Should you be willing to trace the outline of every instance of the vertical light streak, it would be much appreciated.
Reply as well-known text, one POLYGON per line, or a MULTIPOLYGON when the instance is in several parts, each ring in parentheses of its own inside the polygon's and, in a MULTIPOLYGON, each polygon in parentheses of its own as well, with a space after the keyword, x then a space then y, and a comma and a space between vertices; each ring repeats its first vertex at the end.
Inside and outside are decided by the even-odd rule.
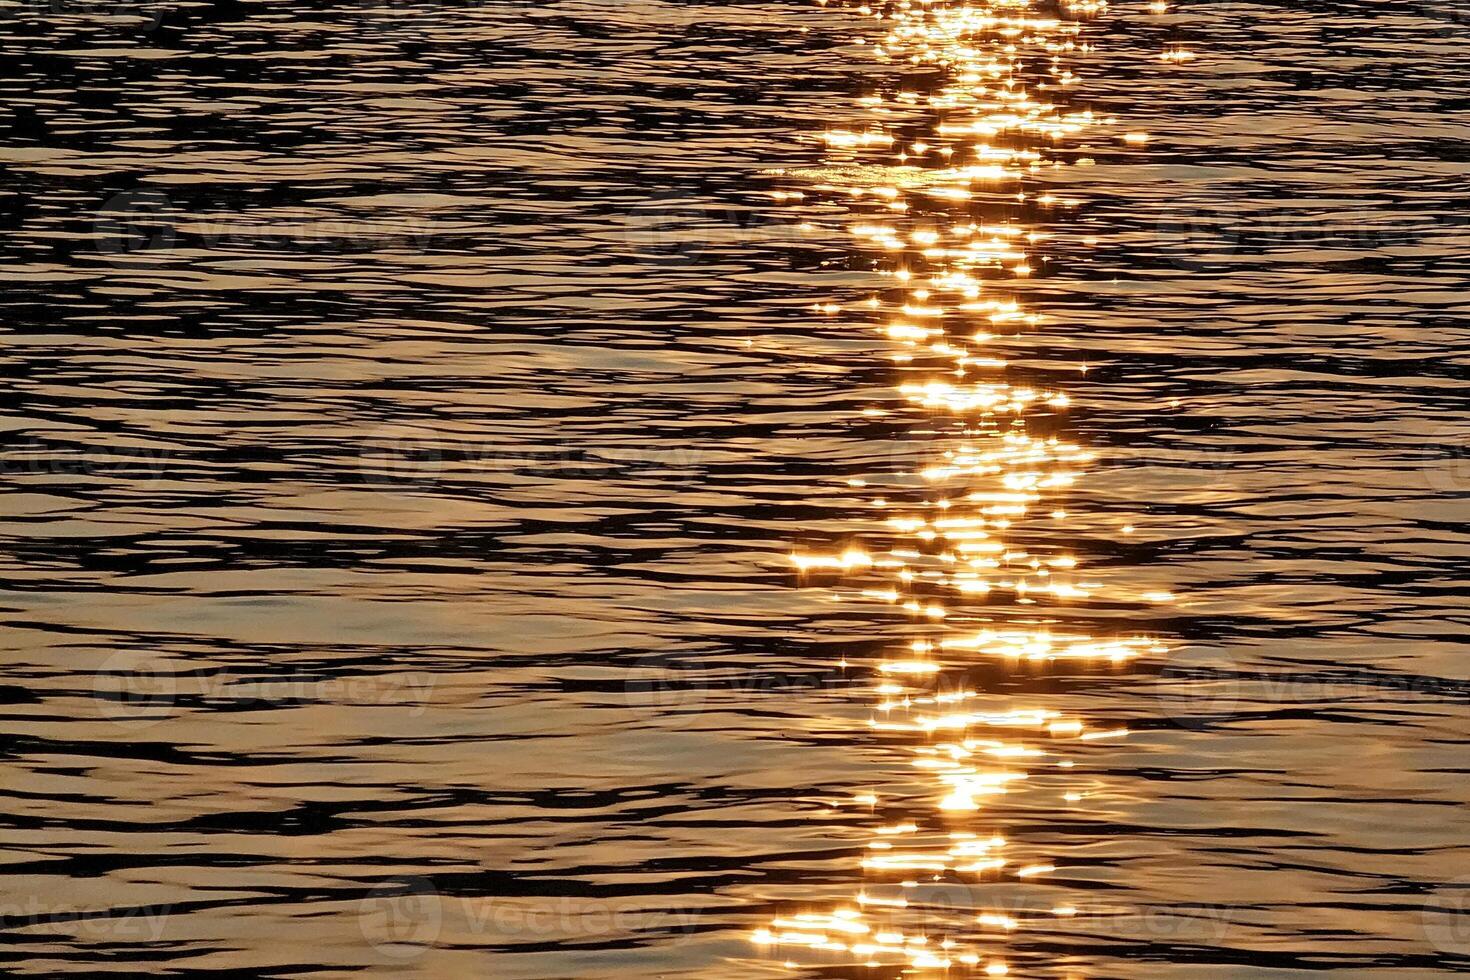
MULTIPOLYGON (((778 917, 751 937, 785 959, 796 947, 838 962, 918 971, 969 970, 997 977, 1009 972, 1004 938, 1036 921, 1072 918, 1079 908, 1054 896, 1033 908, 939 910, 940 924, 926 907, 935 883, 1043 881, 1057 870, 1050 857, 984 828, 996 799, 1023 786, 1033 774, 1073 771, 1072 747, 1128 734, 1032 703, 1020 703, 954 682, 966 664, 1114 666, 1164 649, 1147 636, 1089 636, 1052 628, 1041 607, 1085 603, 1101 592, 1063 545, 1013 544, 1017 526, 1049 518, 1056 533, 1068 515, 1054 499, 1085 474, 1095 455, 1080 445, 1033 432, 1033 418, 1060 416, 1071 404, 1067 393, 1008 384, 1005 361, 990 350, 996 338, 1046 328, 1043 317, 1023 306, 1016 285, 1046 269, 1045 247, 1080 198, 1032 186, 1093 162, 1075 143, 1116 131, 1117 121, 1074 107, 1081 60, 1092 54, 1082 19, 1105 11, 1102 0, 1065 3, 1062 16, 1042 16, 1033 0, 894 0, 855 8, 878 28, 867 47, 882 62, 939 69, 941 80, 932 91, 880 90, 859 99, 868 124, 817 133, 828 159, 819 169, 776 172, 784 188, 772 196, 793 208, 840 201, 850 216, 833 227, 830 207, 803 221, 848 236, 852 248, 875 263, 875 292, 858 305, 819 298, 812 310, 882 337, 901 373, 896 392, 933 433, 916 487, 895 489, 872 501, 876 517, 867 541, 834 554, 795 553, 791 560, 807 585, 829 584, 908 616, 916 635, 872 667, 870 730, 902 741, 932 798, 921 811, 869 796, 862 804, 879 812, 850 902, 778 917), (1011 216, 1023 205, 1048 220, 1044 227, 1011 216), (914 134, 916 113, 928 122, 914 134)), ((1059 796, 1057 806, 1080 804, 1088 795, 1076 787, 1059 796)), ((1113 132, 1117 141, 1142 146, 1147 134, 1113 132)), ((1153 591, 1123 598, 1168 602, 1174 597, 1153 591)), ((864 489, 878 477, 854 475, 848 485, 864 489)))

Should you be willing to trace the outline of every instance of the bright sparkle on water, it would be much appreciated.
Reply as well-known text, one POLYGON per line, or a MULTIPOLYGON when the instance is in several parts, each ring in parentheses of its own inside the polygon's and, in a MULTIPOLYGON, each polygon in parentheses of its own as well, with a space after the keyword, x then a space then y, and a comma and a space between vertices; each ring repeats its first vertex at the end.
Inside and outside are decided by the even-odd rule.
MULTIPOLYGON (((1091 52, 1081 21, 1038 16, 1029 0, 996 0, 988 3, 902 2, 858 9, 886 32, 866 46, 880 62, 940 68, 946 81, 930 95, 904 91, 862 97, 870 125, 821 133, 829 158, 821 168, 773 172, 788 186, 772 195, 780 204, 843 201, 854 217, 840 228, 890 285, 855 309, 820 301, 813 312, 844 318, 891 341, 893 360, 908 372, 897 388, 909 405, 952 427, 937 431, 917 485, 876 498, 869 540, 833 554, 792 554, 805 586, 832 585, 836 600, 890 603, 925 633, 871 666, 872 731, 901 736, 933 799, 928 812, 897 812, 875 793, 851 801, 876 815, 867 854, 854 869, 854 894, 847 904, 786 914, 753 933, 753 942, 783 957, 802 947, 819 962, 898 966, 916 971, 973 968, 995 977, 1009 973, 1004 937, 1037 919, 1071 919, 1080 907, 1060 895, 1031 909, 975 910, 974 926, 957 939, 936 929, 925 913, 933 884, 956 881, 1017 882, 1045 878, 1057 870, 1051 857, 982 826, 988 802, 1039 773, 1076 774, 1072 746, 1126 736, 1129 732, 959 684, 952 676, 968 664, 1043 665, 1072 661, 1102 668, 1166 652, 1152 636, 1082 636, 1054 629, 1042 608, 1026 621, 986 619, 983 610, 1084 602, 1103 593, 1065 547, 1009 544, 1012 529, 1038 511, 1049 515, 1053 540, 1067 515, 1054 501, 1096 458, 1084 447, 1028 431, 1028 416, 1067 409, 1068 395, 1005 383, 1005 362, 985 350, 995 336, 1045 327, 1006 287, 1045 268, 1041 246, 1053 232, 1001 218, 1007 205, 1028 201, 1060 219, 1080 200, 1027 187, 1032 175, 1093 163, 1071 140, 1109 138, 1137 146, 1148 142, 1145 132, 1115 132, 1119 121, 1070 107, 1065 93, 1082 82, 1069 63, 1091 52), (921 139, 899 139, 890 123, 925 107, 938 119, 921 139)), ((1078 777, 1058 796, 1057 805, 1084 805, 1093 785, 1078 777)), ((1171 602, 1169 593, 1115 591, 1110 600, 1171 602)), ((1064 7, 1071 18, 1101 14, 1107 4, 1087 1, 1064 7)), ((1182 63, 1190 53, 1172 48, 1163 59, 1182 63)), ((855 475, 849 485, 866 488, 869 478, 855 475)))

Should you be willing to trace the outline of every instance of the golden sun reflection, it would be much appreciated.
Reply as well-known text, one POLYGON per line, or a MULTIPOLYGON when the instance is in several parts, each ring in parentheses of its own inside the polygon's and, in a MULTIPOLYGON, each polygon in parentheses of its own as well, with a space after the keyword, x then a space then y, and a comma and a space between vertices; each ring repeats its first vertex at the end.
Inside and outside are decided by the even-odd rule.
MULTIPOLYGON (((1032 431, 1032 418, 1057 419, 1072 403, 1065 392, 1008 383, 1005 361, 986 347, 1044 327, 1044 317, 1025 308, 1018 287, 1047 268, 1044 246, 1058 233, 1014 218, 1024 210, 1061 221, 1081 200, 1029 184, 1094 162, 1081 140, 1100 138, 1142 149, 1149 135, 1115 130, 1119 121, 1073 105, 1082 60, 1092 53, 1082 21, 1107 9, 1101 0, 1063 4, 1063 17, 1042 16, 1032 0, 897 0, 850 8, 874 21, 881 35, 863 41, 880 63, 928 69, 934 89, 867 92, 856 107, 867 122, 815 133, 826 157, 821 167, 772 171, 779 204, 812 209, 800 226, 846 236, 855 255, 873 263, 876 291, 862 303, 819 301, 812 309, 884 338, 903 374, 896 392, 932 438, 912 485, 870 501, 878 514, 864 540, 831 553, 795 552, 790 560, 806 585, 832 580, 835 598, 888 604, 924 633, 872 665, 870 734, 900 747, 929 800, 923 807, 869 793, 853 801, 876 816, 852 900, 835 908, 798 910, 754 931, 754 943, 784 957, 798 947, 832 962, 920 971, 971 968, 994 977, 1010 973, 1005 941, 1034 921, 1075 917, 1079 905, 1050 898, 1030 908, 976 909, 937 894, 953 883, 996 885, 1045 879, 1058 865, 996 831, 996 801, 1040 781, 1074 780, 1056 793, 1057 805, 1082 806, 1096 786, 1077 783, 1077 749, 1088 743, 1127 737, 1128 731, 957 681, 971 667, 1105 670, 1166 651, 1160 641, 1145 635, 1094 636, 1061 628, 1055 615, 1014 616, 1043 603, 1052 608, 1092 601, 1169 602, 1169 592, 1110 590, 1083 573, 1072 549, 1043 543, 1051 534, 1017 534, 1041 516, 1060 522, 1069 514, 1053 500, 1085 474, 1096 455, 1080 445, 1032 431)), ((1171 47, 1164 60, 1182 63, 1191 53, 1171 47)), ((847 485, 865 489, 869 480, 855 474, 847 485)))

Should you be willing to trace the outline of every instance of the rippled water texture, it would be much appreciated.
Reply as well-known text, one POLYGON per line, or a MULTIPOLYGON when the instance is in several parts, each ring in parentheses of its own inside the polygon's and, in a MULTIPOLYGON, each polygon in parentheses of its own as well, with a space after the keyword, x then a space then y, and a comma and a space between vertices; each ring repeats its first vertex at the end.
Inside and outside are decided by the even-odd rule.
POLYGON ((1470 971, 1465 596, 1470 439, 1465 393, 1470 303, 1470 4, 1372 1, 1051 5, 1049 0, 689 3, 648 0, 141 3, 16 0, 3 17, 3 426, 4 874, 0 966, 11 975, 140 970, 241 976, 650 977, 1422 978, 1470 971))

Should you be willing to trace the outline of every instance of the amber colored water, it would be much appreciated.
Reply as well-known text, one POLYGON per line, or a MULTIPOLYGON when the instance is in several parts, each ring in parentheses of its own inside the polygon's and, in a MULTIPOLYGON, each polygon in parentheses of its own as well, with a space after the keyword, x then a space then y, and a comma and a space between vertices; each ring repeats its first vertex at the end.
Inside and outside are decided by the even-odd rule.
POLYGON ((1375 1, 1055 5, 1047 0, 692 3, 648 0, 134 3, 17 0, 0 23, 4 403, 0 408, 0 691, 5 733, 0 969, 15 976, 105 972, 290 977, 672 978, 994 976, 1072 980, 1418 980, 1470 971, 1467 612, 1470 288, 1470 5, 1375 1))

